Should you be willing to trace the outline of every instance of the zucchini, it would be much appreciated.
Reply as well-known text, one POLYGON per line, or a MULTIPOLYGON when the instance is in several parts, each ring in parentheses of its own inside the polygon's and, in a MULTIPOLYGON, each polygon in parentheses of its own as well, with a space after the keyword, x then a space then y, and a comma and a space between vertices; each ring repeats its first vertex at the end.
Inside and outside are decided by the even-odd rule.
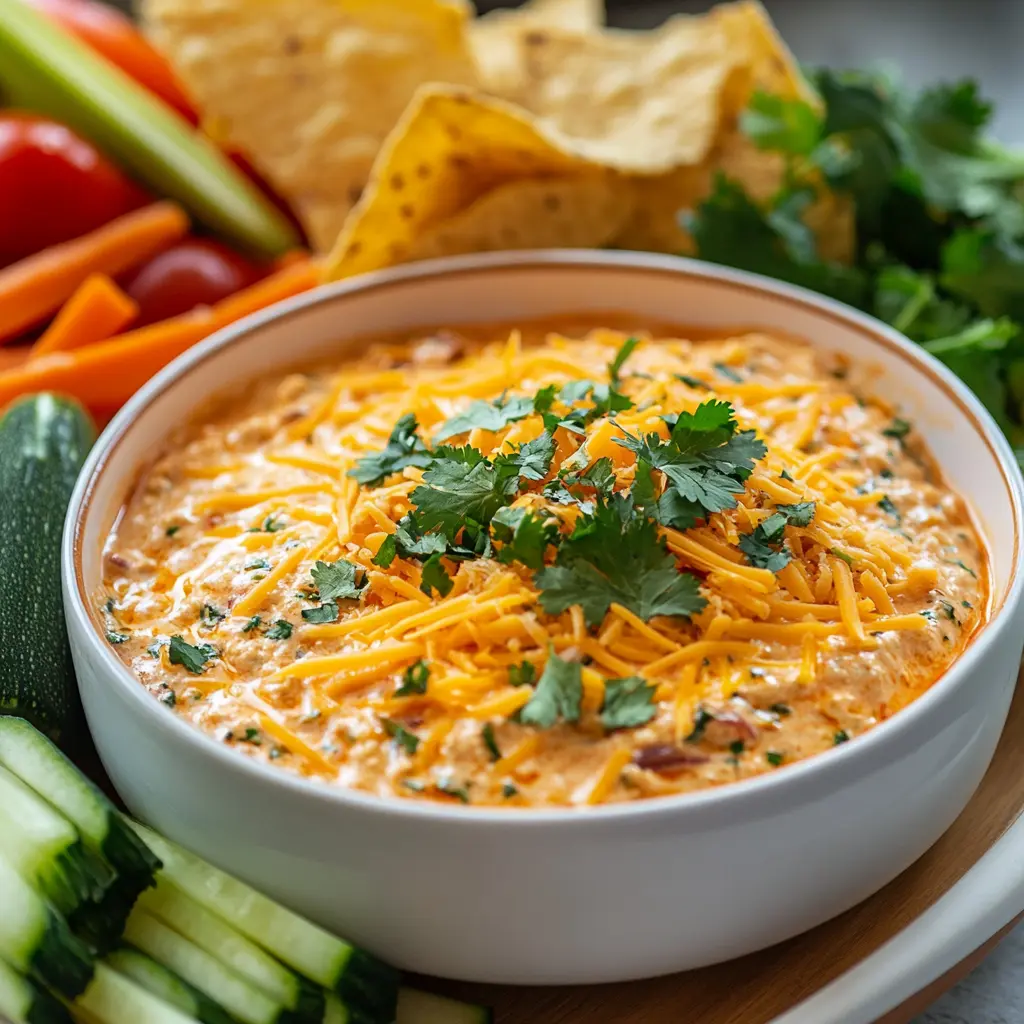
POLYGON ((233 1020, 222 1007, 168 969, 136 949, 125 946, 114 951, 105 960, 108 965, 172 1007, 176 1007, 203 1024, 234 1024, 233 1020))
POLYGON ((82 1016, 97 1024, 198 1024, 195 1018, 164 1002, 137 984, 102 963, 97 963, 95 977, 86 990, 74 1003, 72 1009, 76 1017, 82 1016))
POLYGON ((5 1017, 13 1024, 72 1024, 72 1019, 62 1004, 0 960, 0 1017, 5 1017))
POLYGON ((129 918, 124 935, 124 940, 166 967, 220 1005, 242 1024, 298 1024, 298 1018, 290 1011, 226 967, 217 959, 142 909, 137 907, 129 918))
POLYGON ((461 1002, 418 990, 403 987, 399 992, 396 1024, 492 1024, 494 1017, 490 1008, 461 1002))
MULTIPOLYGON (((140 891, 151 884, 160 861, 126 823, 110 801, 68 760, 54 744, 24 720, 0 716, 0 763, 45 799, 76 827, 87 844, 100 853, 125 881, 136 880, 140 891)), ((0 562, 7 546, 0 548, 0 562)), ((4 467, 0 461, 0 475, 4 467)))
POLYGON ((398 972, 372 955, 345 942, 138 823, 132 822, 133 827, 163 862, 163 872, 168 881, 308 979, 339 995, 350 1012, 371 1024, 392 1024, 397 1004, 398 972))
POLYGON ((84 409, 73 400, 42 392, 13 403, 0 420, 0 492, 6 495, 5 541, 0 548, 0 636, 10 638, 0 670, 0 712, 25 717, 57 740, 80 722, 81 713, 64 622, 61 586, 61 538, 67 507, 79 472, 96 435, 93 425, 84 409))
POLYGON ((66 915, 84 904, 100 899, 114 880, 114 873, 100 857, 87 849, 73 826, 49 804, 8 771, 0 766, 0 855, 61 913, 66 915))
POLYGON ((324 1013, 324 990, 282 964, 219 917, 186 895, 162 876, 158 876, 156 887, 142 894, 137 905, 191 941, 284 1006, 295 1011, 302 1020, 320 1024, 324 1013))
POLYGON ((34 976, 57 993, 72 999, 85 989, 93 975, 94 962, 91 953, 72 933, 64 921, 5 860, 0 859, 0 957, 21 974, 34 976))

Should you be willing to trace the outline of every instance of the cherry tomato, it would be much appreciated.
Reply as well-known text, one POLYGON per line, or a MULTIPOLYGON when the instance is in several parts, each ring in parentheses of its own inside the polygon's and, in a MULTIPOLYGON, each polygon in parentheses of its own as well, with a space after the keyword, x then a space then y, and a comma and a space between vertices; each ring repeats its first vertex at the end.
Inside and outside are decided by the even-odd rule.
POLYGON ((141 326, 184 313, 199 305, 211 305, 258 281, 265 273, 263 269, 219 243, 211 240, 192 238, 175 245, 154 257, 124 280, 122 286, 129 296, 139 304, 140 313, 135 326, 141 326))
POLYGON ((108 5, 90 0, 24 0, 42 11, 169 105, 193 125, 199 123, 196 111, 183 90, 169 64, 159 52, 147 42, 128 17, 108 5))
POLYGON ((148 202, 146 194, 84 139, 57 122, 30 114, 9 111, 0 113, 0 266, 17 260, 50 246, 78 237, 148 202))

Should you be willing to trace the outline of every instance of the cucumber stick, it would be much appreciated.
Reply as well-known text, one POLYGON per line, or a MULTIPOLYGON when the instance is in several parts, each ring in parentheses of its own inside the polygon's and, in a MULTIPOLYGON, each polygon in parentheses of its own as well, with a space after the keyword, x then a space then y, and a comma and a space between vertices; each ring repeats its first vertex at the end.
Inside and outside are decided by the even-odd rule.
POLYGON ((85 991, 74 1003, 72 1008, 75 1016, 82 1016, 97 1024, 198 1024, 195 1018, 166 1003, 129 979, 102 963, 97 963, 93 980, 85 991))
POLYGON ((49 804, 4 768, 0 767, 0 855, 63 914, 68 914, 84 903, 98 900, 114 880, 113 872, 98 855, 91 853, 81 841, 76 829, 49 804))
POLYGON ((0 1017, 5 1017, 13 1024, 72 1024, 71 1018, 62 1004, 0 960, 0 1017))
POLYGON ((58 994, 73 998, 83 991, 92 977, 94 964, 92 954, 72 933, 64 921, 5 860, 0 860, 0 958, 23 975, 32 974, 58 994))
POLYGON ((153 193, 177 200, 207 226, 256 255, 273 257, 300 244, 288 220, 234 167, 213 144, 133 80, 20 0, 0 0, 0 89, 11 104, 49 115, 78 131, 151 188, 153 193))
POLYGON ((237 931, 222 919, 196 902, 163 877, 158 876, 156 887, 147 891, 140 896, 137 906, 184 936, 282 1005, 295 1011, 305 1021, 320 1024, 324 1011, 324 994, 321 988, 307 981, 237 931))
POLYGON ((368 1021, 390 1024, 394 1018, 399 977, 396 971, 371 955, 343 941, 143 826, 133 822, 133 827, 163 862, 163 873, 168 881, 308 979, 338 994, 351 1012, 360 1014, 368 1021))
POLYGON ((203 1024, 234 1024, 233 1020, 222 1007, 179 977, 170 970, 139 951, 128 947, 121 947, 106 957, 106 964, 167 1004, 180 1010, 203 1024))
POLYGON ((242 1024, 290 1024, 297 1020, 293 1013, 222 964, 219 960, 140 908, 136 908, 129 918, 123 939, 169 969, 211 999, 218 1003, 242 1024))
POLYGON ((0 548, 0 635, 10 639, 0 669, 0 714, 19 714, 56 739, 78 725, 81 716, 63 615, 60 563, 61 536, 68 503, 79 472, 96 433, 86 412, 74 401, 45 393, 24 398, 11 406, 0 420, 0 493, 5 495, 5 539, 0 548))
MULTIPOLYGON (((77 828, 84 841, 102 855, 121 877, 138 880, 140 889, 151 883, 160 862, 127 824, 111 803, 57 748, 25 720, 0 716, 0 764, 43 797, 77 828)), ((0 423, 0 451, 2 451, 2 423, 0 423)), ((7 548, 0 545, 0 560, 7 548)), ((3 464, 0 458, 0 477, 3 471, 3 464)))

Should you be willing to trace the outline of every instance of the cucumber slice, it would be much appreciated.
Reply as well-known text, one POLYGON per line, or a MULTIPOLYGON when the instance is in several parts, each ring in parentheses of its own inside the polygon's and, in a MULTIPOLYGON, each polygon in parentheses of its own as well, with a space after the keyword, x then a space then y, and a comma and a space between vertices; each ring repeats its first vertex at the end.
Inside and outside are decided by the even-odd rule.
POLYGON ((332 993, 328 993, 326 997, 325 1011, 322 1024, 350 1024, 350 1016, 347 1009, 341 1001, 339 997, 332 993))
POLYGON ((74 827, 49 804, 11 773, 0 767, 0 855, 65 916, 85 903, 98 900, 114 880, 114 873, 100 858, 85 847, 74 827))
POLYGON ((137 901, 140 887, 136 880, 117 878, 112 886, 98 903, 81 906, 68 920, 71 930, 88 945, 99 958, 105 956, 119 944, 129 915, 137 901))
POLYGON ((295 1011, 305 1021, 320 1024, 324 1013, 324 990, 294 972, 237 931, 219 917, 196 902, 159 874, 156 887, 144 893, 137 902, 139 907, 169 926, 284 1006, 295 1011))
POLYGON ((364 1016, 367 1021, 388 1024, 393 1021, 397 1002, 398 972, 372 955, 341 940, 140 824, 132 822, 132 826, 163 862, 163 875, 178 888, 299 973, 327 989, 338 993, 351 1013, 364 1016))
POLYGON ((145 911, 136 907, 129 919, 124 935, 126 941, 162 964, 217 1003, 244 1024, 280 1024, 297 1022, 296 1015, 226 967, 217 959, 145 911))
POLYGON ((76 1015, 86 1017, 95 1024, 172 1024, 198 1024, 196 1019, 169 1005, 153 995, 137 984, 101 963, 97 963, 94 980, 74 1004, 73 1009, 76 1015))
POLYGON ((13 1024, 72 1024, 72 1020, 62 1004, 19 974, 0 959, 0 1016, 5 1017, 13 1024))
POLYGON ((418 990, 403 987, 399 992, 396 1024, 492 1024, 494 1017, 490 1008, 461 1002, 418 990))
POLYGON ((238 245, 258 255, 274 257, 300 244, 286 218, 205 138, 118 69, 19 0, 0 0, 0 87, 11 104, 52 116, 84 135, 150 187, 154 193, 179 201, 203 223, 238 245))
POLYGON ((232 1019, 222 1007, 179 977, 170 970, 139 951, 128 947, 121 947, 110 954, 105 961, 108 965, 169 1005, 175 1007, 204 1024, 234 1024, 232 1019))
POLYGON ((64 815, 78 830, 85 842, 101 854, 119 875, 140 879, 143 888, 150 883, 160 864, 157 858, 126 824, 112 804, 61 752, 54 744, 23 719, 0 716, 0 763, 64 815))
POLYGON ((72 999, 84 990, 93 974, 93 958, 89 951, 72 933, 64 921, 5 860, 0 859, 0 957, 22 974, 35 976, 56 992, 72 999))

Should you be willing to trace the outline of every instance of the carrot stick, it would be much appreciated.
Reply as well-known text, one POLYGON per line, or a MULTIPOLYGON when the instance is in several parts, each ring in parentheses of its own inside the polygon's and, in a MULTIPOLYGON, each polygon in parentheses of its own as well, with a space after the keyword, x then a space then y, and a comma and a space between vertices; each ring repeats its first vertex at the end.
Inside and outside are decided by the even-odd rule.
POLYGON ((180 207, 170 202, 159 202, 123 216, 80 238, 52 247, 0 270, 0 341, 10 339, 54 313, 93 273, 118 274, 185 235, 189 226, 188 218, 180 207))
POLYGON ((211 308, 206 307, 69 352, 56 352, 40 356, 23 366, 0 373, 0 408, 22 394, 45 390, 56 391, 72 395, 90 407, 108 411, 121 405, 152 376, 184 351, 216 330, 246 315, 318 284, 318 273, 314 263, 285 268, 211 308))
POLYGON ((57 351, 68 351, 106 340, 124 329, 138 314, 140 307, 105 274, 94 274, 87 279, 64 305, 53 322, 32 348, 33 357, 57 351))

